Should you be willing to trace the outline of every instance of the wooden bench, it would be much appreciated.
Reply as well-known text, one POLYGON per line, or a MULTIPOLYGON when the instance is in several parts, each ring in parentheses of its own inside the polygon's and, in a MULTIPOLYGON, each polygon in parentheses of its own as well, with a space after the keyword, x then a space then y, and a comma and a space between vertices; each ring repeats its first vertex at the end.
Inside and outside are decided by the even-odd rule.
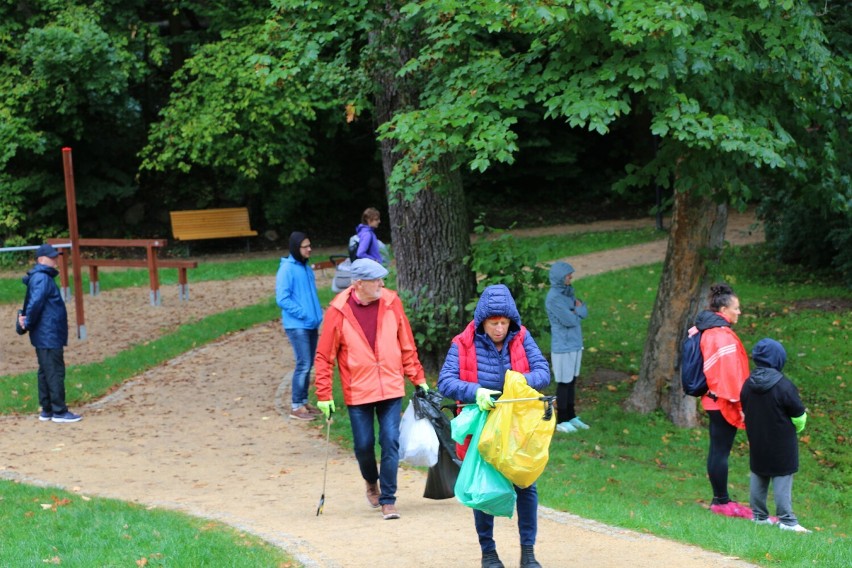
MULTIPOLYGON (((90 284, 90 295, 95 296, 100 293, 98 267, 148 268, 148 262, 144 260, 122 259, 107 259, 81 258, 81 265, 88 267, 90 284)), ((178 270, 179 293, 179 301, 189 301, 189 288, 187 274, 187 269, 198 267, 198 261, 163 259, 157 259, 156 264, 157 268, 174 268, 178 270)))
POLYGON ((191 210, 175 211, 170 212, 171 223, 173 236, 177 240, 193 240, 238 237, 250 237, 257 236, 257 231, 251 229, 247 208, 223 208, 221 209, 191 210))
MULTIPOLYGON (((99 293, 98 267, 147 268, 149 275, 151 304, 156 306, 161 304, 159 285, 159 268, 178 268, 179 284, 179 301, 189 300, 189 291, 187 273, 188 268, 197 268, 197 261, 162 259, 158 258, 159 249, 167 246, 167 239, 111 239, 83 238, 78 240, 80 248, 87 247, 117 248, 140 247, 146 249, 145 259, 112 259, 80 258, 80 265, 89 267, 90 285, 90 294, 95 295, 99 293)), ((68 272, 68 261, 63 254, 58 257, 61 283, 61 288, 66 299, 70 296, 68 272)), ((53 245, 70 243, 68 239, 48 239, 48 243, 53 245)))
POLYGON ((328 261, 324 261, 313 263, 312 262, 311 267, 314 271, 319 270, 325 275, 325 269, 334 269, 349 257, 345 255, 330 255, 328 261))

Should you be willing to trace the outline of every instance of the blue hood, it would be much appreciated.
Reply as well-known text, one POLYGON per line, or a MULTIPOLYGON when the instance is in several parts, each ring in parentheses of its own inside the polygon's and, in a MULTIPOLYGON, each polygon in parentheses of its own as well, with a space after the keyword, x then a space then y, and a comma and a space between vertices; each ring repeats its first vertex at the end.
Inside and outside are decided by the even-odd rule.
POLYGON ((478 332, 483 322, 490 317, 501 316, 505 316, 511 321, 510 330, 519 330, 521 325, 520 315, 510 291, 505 285, 501 284, 487 286, 481 295, 474 312, 474 323, 478 332))
POLYGON ((570 274, 574 273, 575 269, 568 263, 560 261, 552 265, 549 272, 549 278, 551 286, 555 288, 562 289, 569 288, 565 284, 565 277, 570 274))
POLYGON ((753 349, 752 354, 752 359, 757 367, 767 368, 771 368, 778 371, 782 371, 787 359, 785 348, 777 341, 770 338, 764 338, 757 343, 753 349))

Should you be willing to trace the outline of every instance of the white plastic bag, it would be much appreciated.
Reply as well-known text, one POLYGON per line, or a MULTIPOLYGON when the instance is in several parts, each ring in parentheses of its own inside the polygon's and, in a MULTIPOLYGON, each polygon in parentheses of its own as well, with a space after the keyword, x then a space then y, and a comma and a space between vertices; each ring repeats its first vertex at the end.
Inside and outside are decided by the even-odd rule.
POLYGON ((415 414, 414 405, 410 402, 402 417, 400 425, 399 454, 400 460, 410 465, 428 467, 434 466, 438 462, 439 441, 436 433, 430 421, 425 417, 418 419, 415 414))

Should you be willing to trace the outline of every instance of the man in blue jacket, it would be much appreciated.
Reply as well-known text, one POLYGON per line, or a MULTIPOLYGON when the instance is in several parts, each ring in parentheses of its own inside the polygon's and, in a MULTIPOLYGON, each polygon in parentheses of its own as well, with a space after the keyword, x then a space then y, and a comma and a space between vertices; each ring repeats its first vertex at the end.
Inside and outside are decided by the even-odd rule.
POLYGON ((64 348, 67 344, 68 334, 67 311, 58 287, 54 279, 58 274, 56 258, 61 254, 52 245, 44 244, 36 250, 36 264, 22 280, 27 289, 23 313, 19 317, 20 326, 29 332, 30 340, 35 349, 39 366, 38 371, 38 392, 41 409, 39 417, 40 421, 51 421, 59 423, 78 422, 82 417, 69 411, 65 401, 65 375, 64 348))
POLYGON ((282 258, 276 279, 276 301, 282 312, 282 325, 294 351, 295 361, 291 388, 292 392, 290 418, 307 421, 315 419, 322 412, 308 403, 309 378, 317 347, 318 331, 323 316, 317 292, 313 270, 309 263, 312 250, 310 240, 304 232, 293 232, 289 239, 290 256, 282 258))

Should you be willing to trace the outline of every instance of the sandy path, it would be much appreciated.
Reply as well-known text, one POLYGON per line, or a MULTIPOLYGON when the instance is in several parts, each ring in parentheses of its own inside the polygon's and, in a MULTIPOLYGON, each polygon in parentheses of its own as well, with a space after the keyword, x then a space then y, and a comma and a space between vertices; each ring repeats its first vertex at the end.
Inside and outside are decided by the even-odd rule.
MULTIPOLYGON (((354 568, 371 566, 478 566, 479 554, 470 511, 454 500, 432 501, 421 498, 426 474, 412 469, 401 469, 398 499, 402 520, 388 523, 367 506, 354 457, 331 444, 324 515, 314 515, 322 486, 325 445, 322 424, 292 423, 280 409, 287 408, 287 377, 292 368, 291 352, 278 322, 274 321, 230 336, 186 354, 133 379, 112 395, 79 410, 86 416, 77 424, 40 423, 34 415, 0 417, 0 475, 8 478, 178 510, 223 521, 260 536, 294 554, 305 566, 354 568)), ((663 565, 691 567, 744 566, 748 564, 694 547, 615 528, 546 509, 540 512, 537 558, 548 568, 568 566, 567 557, 587 566, 622 567, 628 557, 632 566, 654 568, 663 565)), ((99 344, 101 357, 107 347, 118 350, 126 333, 148 333, 178 324, 169 318, 200 318, 204 309, 194 306, 217 302, 212 296, 230 297, 230 307, 257 301, 274 288, 274 267, 269 278, 236 280, 223 295, 221 283, 193 283, 191 303, 173 307, 183 315, 163 315, 169 307, 165 296, 163 309, 148 307, 146 290, 105 293, 88 303, 90 342, 99 344), (127 303, 139 304, 136 322, 126 326, 127 303), (123 299, 100 313, 95 305, 121 295, 123 299), (111 314, 111 323, 95 334, 95 321, 111 314), (242 280, 251 281, 243 291, 242 280)), ((593 255, 568 259, 584 274, 618 268, 617 257, 632 259, 633 264, 661 261, 663 252, 610 254, 593 261, 593 255)), ((519 565, 516 520, 498 519, 496 534, 498 546, 506 566, 519 565)), ((4 330, 1 374, 8 372, 6 353, 12 341, 23 343, 11 330, 4 330)), ((95 356, 71 342, 68 359, 95 356)))

